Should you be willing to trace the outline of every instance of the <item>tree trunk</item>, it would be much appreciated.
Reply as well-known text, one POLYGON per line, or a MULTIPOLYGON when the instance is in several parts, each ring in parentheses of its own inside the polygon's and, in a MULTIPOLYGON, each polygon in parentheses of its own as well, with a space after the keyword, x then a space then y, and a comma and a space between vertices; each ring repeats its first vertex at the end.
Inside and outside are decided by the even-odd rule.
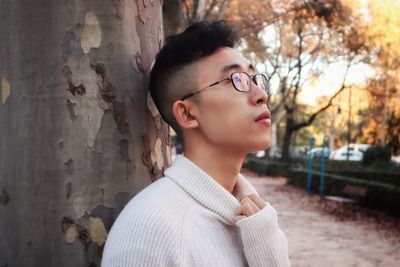
POLYGON ((150 66, 162 42, 162 28, 161 1, 154 0, 134 1, 113 0, 61 1, 21 1, 0 1, 0 98, 0 266, 100 266, 101 256, 105 240, 112 224, 126 203, 138 192, 162 174, 163 169, 170 163, 169 140, 169 128, 161 121, 160 116, 149 99, 146 88, 150 66))
POLYGON ((283 118, 285 114, 284 110, 282 109, 275 112, 272 115, 273 118, 271 128, 271 145, 269 149, 269 155, 271 158, 275 156, 277 151, 278 151, 278 126, 280 122, 283 118))
POLYGON ((176 34, 182 30, 186 23, 185 22, 183 11, 182 0, 166 0, 168 1, 163 1, 163 22, 165 38, 166 37, 176 34))
POLYGON ((287 115, 285 132, 284 137, 282 151, 282 158, 281 158, 283 162, 289 162, 290 158, 290 145, 293 132, 293 120, 289 117, 291 116, 287 115))

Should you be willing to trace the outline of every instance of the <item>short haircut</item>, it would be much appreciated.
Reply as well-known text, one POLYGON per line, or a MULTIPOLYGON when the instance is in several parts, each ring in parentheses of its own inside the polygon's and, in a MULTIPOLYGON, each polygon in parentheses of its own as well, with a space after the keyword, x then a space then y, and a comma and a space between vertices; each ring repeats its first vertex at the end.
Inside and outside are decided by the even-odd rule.
POLYGON ((174 119, 172 112, 173 103, 178 100, 186 94, 197 90, 196 75, 197 70, 195 64, 197 61, 214 53, 220 48, 225 47, 234 47, 238 39, 238 34, 228 22, 221 20, 220 21, 208 22, 206 21, 195 23, 187 28, 184 32, 167 38, 165 44, 158 53, 151 71, 149 84, 150 94, 162 117, 175 131, 179 136, 183 137, 179 126, 174 119))

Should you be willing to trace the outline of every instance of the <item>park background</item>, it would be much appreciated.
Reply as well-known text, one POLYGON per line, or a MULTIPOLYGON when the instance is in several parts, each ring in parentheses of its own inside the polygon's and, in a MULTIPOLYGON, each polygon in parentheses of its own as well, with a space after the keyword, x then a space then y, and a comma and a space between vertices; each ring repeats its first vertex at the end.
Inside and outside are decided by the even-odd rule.
MULTIPOLYGON (((400 214, 400 172, 398 162, 400 151, 400 2, 396 0, 289 0, 281 1, 247 0, 119 0, 51 1, 51 0, 0 1, 0 266, 99 266, 104 243, 112 224, 126 203, 146 186, 162 176, 163 171, 171 164, 172 155, 179 143, 156 109, 147 91, 148 74, 155 56, 167 36, 178 32, 195 21, 225 19, 235 24, 242 37, 238 49, 260 70, 268 75, 273 93, 271 100, 273 146, 265 152, 249 155, 244 166, 260 189, 273 188, 265 197, 282 195, 294 200, 288 207, 295 206, 297 196, 316 212, 315 220, 339 220, 338 228, 346 228, 349 221, 355 225, 349 232, 371 233, 372 240, 358 239, 374 245, 368 250, 360 250, 348 256, 346 261, 338 261, 342 254, 336 246, 323 250, 327 262, 313 261, 313 254, 306 254, 324 246, 323 239, 313 243, 311 237, 291 250, 292 266, 397 266, 399 262, 400 244, 398 221, 400 214), (329 159, 331 152, 347 144, 371 144, 360 161, 329 159), (310 154, 310 137, 314 138, 314 147, 325 147, 327 156, 310 154), (374 244, 385 248, 369 261, 362 261, 378 250, 374 244), (321 172, 324 177, 324 196, 319 197, 321 172), (295 249, 303 246, 309 249, 304 253, 295 249), (372 222, 373 228, 365 228, 365 221, 372 222), (329 200, 326 196, 335 196, 336 200, 329 200)), ((294 216, 282 217, 289 219, 283 223, 291 243, 290 225, 297 220, 294 216)), ((330 241, 338 245, 344 237, 336 234, 330 241)), ((314 228, 303 225, 303 235, 314 228)), ((306 211, 295 216, 306 216, 306 211)))

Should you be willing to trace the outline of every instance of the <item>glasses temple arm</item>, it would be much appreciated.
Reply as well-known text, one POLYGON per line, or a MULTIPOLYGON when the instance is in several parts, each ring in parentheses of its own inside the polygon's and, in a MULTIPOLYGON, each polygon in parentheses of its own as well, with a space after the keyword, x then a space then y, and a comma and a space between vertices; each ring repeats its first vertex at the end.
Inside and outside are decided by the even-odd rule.
POLYGON ((194 92, 188 94, 184 96, 180 99, 182 101, 193 96, 197 94, 203 90, 216 85, 226 80, 231 79, 229 78, 225 79, 221 81, 218 81, 209 85, 206 87, 200 89, 194 92))

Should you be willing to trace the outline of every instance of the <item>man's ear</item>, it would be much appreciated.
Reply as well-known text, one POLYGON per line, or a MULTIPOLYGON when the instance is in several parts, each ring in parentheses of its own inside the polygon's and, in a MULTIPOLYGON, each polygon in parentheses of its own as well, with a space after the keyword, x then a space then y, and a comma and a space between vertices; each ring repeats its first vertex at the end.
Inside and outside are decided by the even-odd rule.
POLYGON ((193 103, 189 102, 190 101, 185 102, 185 101, 178 100, 176 101, 175 101, 172 107, 172 112, 177 124, 179 124, 181 128, 186 129, 190 129, 197 128, 199 124, 198 123, 197 119, 191 113, 192 110, 193 112, 193 103))

